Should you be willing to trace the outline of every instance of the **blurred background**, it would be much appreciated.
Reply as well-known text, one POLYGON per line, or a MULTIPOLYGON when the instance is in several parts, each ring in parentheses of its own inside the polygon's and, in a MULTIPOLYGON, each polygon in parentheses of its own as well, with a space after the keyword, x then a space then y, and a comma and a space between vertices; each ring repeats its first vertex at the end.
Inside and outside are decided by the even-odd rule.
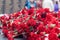
MULTIPOLYGON (((8 13, 12 13, 17 12, 24 8, 25 5, 28 0, 0 0, 0 14, 8 13)), ((59 8, 60 6, 60 0, 48 0, 48 1, 52 1, 55 5, 56 1, 58 1, 59 6, 58 4, 59 8)), ((46 2, 44 0, 39 0, 41 4, 39 5, 43 6, 41 5, 45 6, 46 3, 48 4, 48 3, 47 1, 44 5, 42 3, 46 2)), ((36 1, 38 0, 33 0, 36 1)), ((46 5, 48 6, 50 5, 48 5, 46 5)), ((54 6, 54 5, 53 4, 53 6, 54 6)))
POLYGON ((24 6, 26 0, 0 0, 0 14, 9 13, 13 13, 21 10, 24 6))

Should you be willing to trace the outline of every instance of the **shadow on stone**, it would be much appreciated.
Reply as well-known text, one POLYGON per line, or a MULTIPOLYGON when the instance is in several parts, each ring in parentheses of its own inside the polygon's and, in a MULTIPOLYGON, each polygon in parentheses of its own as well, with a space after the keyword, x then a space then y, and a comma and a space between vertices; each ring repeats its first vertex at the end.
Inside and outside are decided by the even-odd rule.
POLYGON ((18 35, 20 36, 16 36, 15 38, 23 38, 23 35, 18 35))

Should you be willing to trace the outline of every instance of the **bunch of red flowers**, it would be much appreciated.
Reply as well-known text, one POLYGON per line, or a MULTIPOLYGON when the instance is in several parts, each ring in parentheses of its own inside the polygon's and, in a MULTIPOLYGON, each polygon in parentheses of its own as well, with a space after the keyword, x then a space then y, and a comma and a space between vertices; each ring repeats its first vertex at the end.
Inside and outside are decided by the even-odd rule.
POLYGON ((59 13, 60 15, 60 13, 59 11, 56 15, 58 16, 54 16, 53 12, 50 12, 48 8, 44 9, 40 8, 40 9, 31 8, 30 10, 24 9, 21 10, 21 11, 11 14, 5 14, 4 16, 0 17, 0 20, 2 24, 2 29, 5 36, 8 37, 8 40, 14 40, 14 37, 21 35, 23 35, 27 40, 60 40, 60 19, 59 21, 60 17, 59 13), (47 36, 47 34, 48 34, 48 35, 47 36), (47 38, 48 39, 46 39, 46 38, 47 38))

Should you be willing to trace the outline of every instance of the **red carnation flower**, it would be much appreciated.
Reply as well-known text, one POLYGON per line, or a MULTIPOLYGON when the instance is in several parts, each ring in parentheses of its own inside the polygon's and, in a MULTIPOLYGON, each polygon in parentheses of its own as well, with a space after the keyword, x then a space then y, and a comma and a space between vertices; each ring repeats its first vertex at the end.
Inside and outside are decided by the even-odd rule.
POLYGON ((50 40, 58 40, 56 33, 50 33, 48 37, 49 39, 50 40))
POLYGON ((37 28, 37 30, 41 31, 39 32, 44 32, 45 30, 45 28, 43 24, 40 24, 37 28))
POLYGON ((7 34, 8 38, 8 40, 14 40, 13 35, 14 34, 9 34, 11 33, 7 34))

